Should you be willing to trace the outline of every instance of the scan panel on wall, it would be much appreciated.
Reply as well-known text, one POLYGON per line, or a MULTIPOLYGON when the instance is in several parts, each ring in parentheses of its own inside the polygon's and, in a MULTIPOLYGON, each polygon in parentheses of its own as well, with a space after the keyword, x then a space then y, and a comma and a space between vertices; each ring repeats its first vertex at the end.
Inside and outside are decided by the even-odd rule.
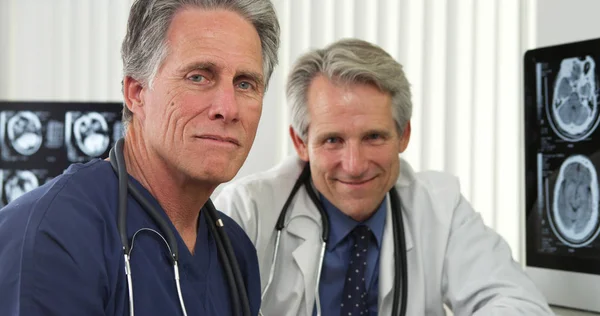
POLYGON ((15 200, 23 194, 32 190, 48 182, 55 177, 61 174, 65 169, 57 167, 56 168, 50 167, 43 169, 14 169, 10 168, 0 169, 0 181, 2 190, 0 193, 0 208, 15 200))
POLYGON ((70 162, 79 162, 88 161, 93 158, 102 157, 107 156, 110 148, 115 141, 119 138, 122 133, 121 112, 105 111, 99 110, 95 111, 78 111, 74 110, 65 112, 65 144, 67 152, 67 157, 70 162))
POLYGON ((2 151, 1 158, 3 163, 11 163, 22 162, 39 163, 56 161, 61 154, 61 150, 64 145, 64 117, 60 111, 42 110, 15 109, 14 107, 2 106, 0 113, 0 139, 2 151))
POLYGON ((122 103, 54 102, 0 102, 0 174, 1 192, 0 207, 21 195, 59 175, 73 163, 84 163, 94 159, 103 159, 107 157, 110 149, 123 133, 123 128, 121 120, 122 103))
POLYGON ((527 259, 528 265, 586 273, 600 273, 600 215, 599 211, 600 199, 599 191, 600 173, 600 111, 598 103, 600 84, 600 40, 592 40, 529 51, 525 58, 525 89, 526 97, 525 125, 526 163, 527 259))

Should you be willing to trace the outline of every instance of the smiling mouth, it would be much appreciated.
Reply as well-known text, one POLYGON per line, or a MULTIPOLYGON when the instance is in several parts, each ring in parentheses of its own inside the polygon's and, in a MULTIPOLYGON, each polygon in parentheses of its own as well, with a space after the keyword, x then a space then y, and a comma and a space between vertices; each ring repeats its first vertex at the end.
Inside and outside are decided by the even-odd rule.
POLYGON ((202 135, 200 136, 196 136, 196 138, 224 143, 229 143, 237 146, 241 146, 238 140, 234 138, 228 137, 224 137, 216 135, 202 135))
POLYGON ((340 180, 338 179, 339 182, 346 185, 357 186, 368 183, 368 182, 372 181, 375 177, 364 180, 358 181, 346 181, 340 180))

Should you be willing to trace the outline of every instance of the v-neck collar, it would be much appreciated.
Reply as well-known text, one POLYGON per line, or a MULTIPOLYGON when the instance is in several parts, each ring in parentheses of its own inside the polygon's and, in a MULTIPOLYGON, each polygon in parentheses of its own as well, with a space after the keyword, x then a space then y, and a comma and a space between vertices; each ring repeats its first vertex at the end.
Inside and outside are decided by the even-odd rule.
MULTIPOLYGON (((177 243, 180 266, 188 262, 195 262, 194 257, 204 256, 207 251, 206 246, 209 243, 213 240, 210 236, 206 218, 203 211, 199 210, 198 223, 198 227, 195 246, 194 247, 194 254, 191 253, 178 231, 164 210, 154 196, 136 179, 129 174, 129 179, 132 183, 149 203, 150 203, 166 223, 168 227, 173 233, 177 243)), ((159 229, 158 225, 145 209, 140 205, 140 211, 144 212, 144 218, 148 221, 147 223, 159 229)), ((166 240, 166 234, 160 230, 159 232, 166 240)))

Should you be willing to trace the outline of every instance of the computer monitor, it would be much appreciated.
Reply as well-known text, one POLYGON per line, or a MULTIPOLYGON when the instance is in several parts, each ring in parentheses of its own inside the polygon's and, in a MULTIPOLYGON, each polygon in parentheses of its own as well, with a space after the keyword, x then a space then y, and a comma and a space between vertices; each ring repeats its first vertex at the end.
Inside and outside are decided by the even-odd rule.
POLYGON ((600 312, 600 151, 600 109, 598 104, 600 87, 600 38, 526 51, 524 59, 524 85, 525 105, 524 130, 525 144, 526 270, 551 304, 585 310, 600 312))
POLYGON ((73 163, 83 163, 96 158, 107 158, 110 149, 123 132, 121 121, 122 103, 64 102, 0 102, 0 208, 11 202, 23 194, 43 184, 59 175, 73 163))

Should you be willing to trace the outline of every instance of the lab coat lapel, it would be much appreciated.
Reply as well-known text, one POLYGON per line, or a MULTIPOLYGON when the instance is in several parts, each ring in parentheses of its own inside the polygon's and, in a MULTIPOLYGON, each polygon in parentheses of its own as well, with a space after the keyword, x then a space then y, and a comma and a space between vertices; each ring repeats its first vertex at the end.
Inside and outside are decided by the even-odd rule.
MULTIPOLYGON (((387 194, 386 203, 387 208, 383 239, 380 254, 379 295, 378 300, 378 309, 382 315, 391 315, 392 310, 394 279, 395 275, 394 238, 392 212, 389 194, 387 194)), ((413 211, 412 199, 407 196, 405 189, 413 174, 412 168, 401 165, 402 172, 396 185, 396 189, 400 197, 401 209, 395 211, 401 211, 404 225, 404 237, 406 244, 407 259, 413 247, 413 240, 409 216, 413 211)), ((408 277, 410 283, 410 274, 408 277)))
POLYGON ((313 309, 315 298, 315 289, 317 282, 316 278, 320 262, 320 254, 322 246, 322 242, 321 235, 322 231, 321 222, 321 216, 306 192, 305 188, 301 188, 298 193, 298 199, 292 206, 289 219, 287 225, 287 229, 289 233, 303 240, 292 253, 295 262, 303 275, 304 283, 304 297, 307 314, 311 314, 313 309))

